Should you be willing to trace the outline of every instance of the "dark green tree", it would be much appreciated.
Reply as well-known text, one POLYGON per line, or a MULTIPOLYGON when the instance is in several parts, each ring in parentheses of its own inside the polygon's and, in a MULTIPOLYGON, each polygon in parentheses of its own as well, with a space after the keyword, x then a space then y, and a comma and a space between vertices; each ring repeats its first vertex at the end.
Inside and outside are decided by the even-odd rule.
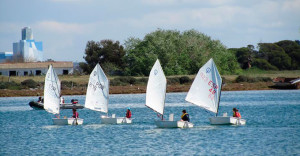
POLYGON ((300 45, 294 41, 287 40, 283 40, 283 41, 276 42, 275 44, 281 47, 285 52, 286 53, 290 56, 291 60, 291 68, 289 69, 300 69, 300 45))
POLYGON ((120 45, 119 41, 114 42, 111 40, 103 40, 99 42, 92 41, 88 41, 86 46, 84 60, 85 58, 86 63, 80 63, 80 67, 82 68, 85 73, 89 74, 93 69, 98 62, 102 67, 104 71, 111 75, 118 74, 122 74, 122 71, 125 67, 125 63, 123 62, 123 58, 125 54, 125 53, 124 49, 122 45, 120 45))
POLYGON ((227 49, 230 51, 235 54, 236 57, 239 64, 242 69, 246 69, 251 68, 251 64, 257 53, 257 51, 255 50, 253 45, 248 45, 247 47, 237 48, 233 48, 227 49))
POLYGON ((279 69, 281 70, 285 70, 290 69, 291 65, 291 59, 280 46, 277 45, 272 43, 260 43, 258 44, 259 48, 259 57, 268 61, 271 65, 275 66, 279 69))

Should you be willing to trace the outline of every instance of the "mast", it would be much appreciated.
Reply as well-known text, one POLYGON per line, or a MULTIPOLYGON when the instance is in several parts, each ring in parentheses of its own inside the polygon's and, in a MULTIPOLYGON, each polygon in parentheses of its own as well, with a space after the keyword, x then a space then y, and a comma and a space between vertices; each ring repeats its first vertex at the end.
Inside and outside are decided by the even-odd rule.
MULTIPOLYGON (((108 111, 109 111, 108 107, 109 99, 109 90, 108 88, 107 101, 107 118, 108 116, 108 111)), ((108 78, 107 77, 108 82, 108 86, 110 86, 110 82, 108 78)))
MULTIPOLYGON (((219 90, 220 94, 219 92, 218 104, 216 116, 217 117, 219 111, 219 107, 221 94, 222 86, 222 82, 221 83, 220 92, 219 90)), ((222 79, 220 80, 222 81, 222 79)))
MULTIPOLYGON (((164 101, 163 99, 164 103, 164 107, 165 107, 165 103, 166 91, 165 92, 164 101)), ((164 118, 163 119, 164 116, 164 110, 163 108, 162 121, 164 118)), ((167 88, 167 82, 165 85, 165 88, 167 88)))

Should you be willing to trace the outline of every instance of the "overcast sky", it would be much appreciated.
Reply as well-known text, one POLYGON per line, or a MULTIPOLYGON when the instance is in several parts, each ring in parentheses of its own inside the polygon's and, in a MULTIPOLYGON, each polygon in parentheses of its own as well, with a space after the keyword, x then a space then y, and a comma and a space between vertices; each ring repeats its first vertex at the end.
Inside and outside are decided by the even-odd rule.
POLYGON ((34 39, 43 42, 44 55, 44 59, 52 59, 56 61, 83 61, 84 51, 87 41, 91 40, 98 41, 105 39, 111 39, 115 41, 120 41, 122 45, 126 39, 130 37, 134 37, 142 39, 145 35, 158 29, 158 28, 183 31, 194 29, 222 42, 227 48, 235 48, 244 47, 250 44, 255 46, 260 42, 266 42, 271 43, 283 40, 300 40, 300 0, 0 0, 0 51, 12 51, 12 42, 18 42, 21 38, 21 29, 26 26, 30 26, 32 28, 34 39))

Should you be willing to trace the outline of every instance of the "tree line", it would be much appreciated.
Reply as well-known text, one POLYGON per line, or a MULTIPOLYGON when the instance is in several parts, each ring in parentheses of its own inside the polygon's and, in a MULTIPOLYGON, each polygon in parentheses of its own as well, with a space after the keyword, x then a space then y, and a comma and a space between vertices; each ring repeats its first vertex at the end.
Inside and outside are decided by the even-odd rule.
POLYGON ((132 37, 127 39, 122 46, 119 41, 108 40, 94 41, 88 41, 85 50, 84 58, 86 62, 81 62, 80 66, 85 74, 89 74, 98 62, 105 72, 110 75, 131 76, 148 76, 149 73, 156 59, 159 59, 166 75, 185 75, 196 74, 200 68, 211 58, 213 58, 221 74, 237 74, 243 69, 254 67, 265 70, 289 70, 300 69, 300 43, 286 40, 274 43, 259 43, 256 51, 254 45, 248 45, 247 47, 235 48, 227 48, 218 40, 214 40, 210 37, 200 32, 193 29, 182 32, 175 30, 165 30, 159 29, 148 34, 142 39, 132 37))
POLYGON ((272 43, 259 43, 257 47, 258 50, 255 50, 253 45, 249 45, 246 47, 237 48, 233 48, 227 49, 235 55, 239 64, 242 69, 247 69, 253 67, 254 67, 265 70, 299 70, 300 68, 300 42, 298 41, 283 40, 278 42, 272 43))

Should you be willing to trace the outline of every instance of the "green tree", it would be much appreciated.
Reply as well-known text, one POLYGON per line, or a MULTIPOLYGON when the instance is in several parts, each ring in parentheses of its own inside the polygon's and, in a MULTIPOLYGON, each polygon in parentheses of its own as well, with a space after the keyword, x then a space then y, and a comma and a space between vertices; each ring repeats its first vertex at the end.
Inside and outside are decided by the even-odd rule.
POLYGON ((291 59, 280 46, 277 45, 272 43, 260 43, 258 44, 259 48, 259 57, 264 59, 268 61, 271 65, 276 66, 278 69, 283 70, 290 69, 291 65, 291 59))
POLYGON ((284 49, 285 53, 286 53, 290 56, 291 60, 291 69, 300 69, 300 45, 298 44, 294 41, 287 40, 283 40, 283 41, 276 42, 275 44, 279 46, 284 49))
POLYGON ((255 60, 254 58, 253 65, 254 66, 261 69, 266 70, 278 70, 278 68, 270 64, 267 60, 259 58, 256 58, 255 60))
POLYGON ((195 30, 189 30, 182 33, 178 31, 174 30, 163 30, 159 29, 155 31, 146 35, 143 40, 138 39, 130 38, 125 42, 126 49, 126 53, 125 58, 127 64, 126 73, 129 75, 148 75, 154 63, 157 58, 159 59, 166 75, 193 74, 197 73, 200 67, 207 61, 213 57, 221 73, 232 73, 236 72, 239 68, 237 63, 233 54, 228 51, 225 46, 221 44, 221 42, 217 40, 213 40, 209 37, 195 30))
POLYGON ((125 53, 124 49, 122 45, 120 45, 119 41, 114 42, 111 40, 103 40, 99 42, 92 41, 88 41, 86 46, 84 59, 86 60, 86 63, 80 63, 80 67, 82 68, 85 73, 89 74, 93 69, 96 65, 98 62, 103 68, 103 70, 112 75, 116 73, 121 74, 123 69, 125 68, 125 64, 123 58, 125 54, 125 53))
POLYGON ((231 48, 227 50, 231 51, 236 56, 237 60, 240 65, 240 66, 242 69, 246 69, 251 68, 251 63, 255 56, 257 52, 254 48, 254 46, 252 45, 248 45, 247 47, 237 48, 231 48))

